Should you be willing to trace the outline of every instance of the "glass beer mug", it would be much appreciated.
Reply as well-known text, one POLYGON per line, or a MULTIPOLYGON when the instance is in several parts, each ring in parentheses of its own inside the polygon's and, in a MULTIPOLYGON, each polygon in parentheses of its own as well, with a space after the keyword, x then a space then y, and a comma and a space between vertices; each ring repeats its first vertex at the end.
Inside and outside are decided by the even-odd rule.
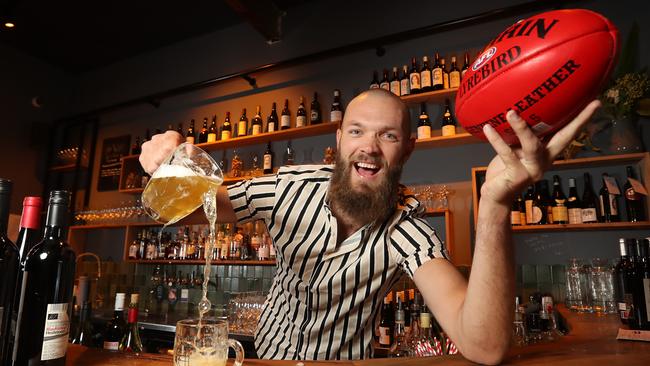
POLYGON ((228 347, 235 349, 235 356, 234 366, 242 366, 244 359, 244 350, 240 342, 228 338, 228 322, 224 320, 207 319, 203 319, 199 324, 199 320, 182 320, 177 323, 174 347, 173 366, 226 366, 228 358, 228 347))
POLYGON ((146 213, 155 220, 166 225, 174 224, 196 210, 203 204, 204 194, 210 191, 216 192, 223 181, 222 171, 209 154, 192 144, 182 143, 175 150, 156 170, 147 184, 142 194, 142 205, 146 213))

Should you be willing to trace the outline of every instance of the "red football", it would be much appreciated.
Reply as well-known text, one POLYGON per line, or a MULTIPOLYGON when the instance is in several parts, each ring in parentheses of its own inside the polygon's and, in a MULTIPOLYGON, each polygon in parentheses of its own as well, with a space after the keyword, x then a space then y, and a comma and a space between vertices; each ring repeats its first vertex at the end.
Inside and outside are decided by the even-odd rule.
POLYGON ((516 136, 504 117, 509 109, 513 109, 523 117, 538 136, 543 136, 559 129, 577 115, 587 103, 594 99, 608 79, 615 65, 618 51, 618 30, 608 19, 595 12, 582 9, 571 9, 545 12, 520 21, 509 27, 488 44, 463 77, 456 98, 456 116, 462 126, 471 133, 485 140, 482 129, 485 124, 491 124, 509 144, 519 143, 516 136))

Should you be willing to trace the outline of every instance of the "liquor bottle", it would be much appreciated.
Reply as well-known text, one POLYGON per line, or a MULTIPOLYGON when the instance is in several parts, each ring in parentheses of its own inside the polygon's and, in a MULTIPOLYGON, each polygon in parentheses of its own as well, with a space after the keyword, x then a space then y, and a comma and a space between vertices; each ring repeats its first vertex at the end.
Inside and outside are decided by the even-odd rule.
POLYGON ((0 178, 0 272, 2 279, 0 282, 0 364, 5 365, 11 365, 11 351, 10 347, 12 340, 11 334, 15 299, 14 298, 16 291, 16 279, 18 278, 20 265, 20 258, 19 249, 11 242, 7 236, 7 231, 10 208, 12 182, 8 180, 0 178))
POLYGON ((287 142, 287 146, 283 157, 283 161, 284 165, 294 165, 295 155, 294 149, 292 147, 291 139, 287 142))
POLYGON ((178 271, 178 274, 176 284, 177 293, 179 300, 176 309, 176 315, 182 318, 186 318, 189 313, 189 289, 187 284, 186 277, 183 278, 182 271, 178 271))
POLYGON ((195 143, 195 124, 194 119, 191 119, 189 128, 188 129, 186 135, 186 142, 193 144, 195 143))
POLYGON ((318 93, 314 92, 313 99, 311 103, 310 110, 310 124, 320 124, 322 121, 322 116, 320 104, 317 98, 318 98, 317 94, 318 93))
POLYGON ((261 134, 263 131, 263 121, 261 117, 261 107, 259 104, 256 108, 256 113, 252 120, 251 124, 252 130, 252 134, 253 136, 261 134))
POLYGON ((191 260, 196 259, 196 249, 198 242, 198 236, 196 232, 194 232, 188 243, 186 251, 186 259, 191 260))
POLYGON ((553 224, 564 224, 568 223, 568 209, 566 205, 567 201, 562 189, 560 181, 560 177, 557 175, 553 175, 553 187, 552 208, 552 212, 553 224))
POLYGON ((141 259, 145 258, 146 248, 149 242, 153 241, 153 235, 151 235, 145 230, 143 230, 141 235, 140 240, 138 247, 137 259, 141 259))
POLYGON ((594 223, 598 222, 598 207, 597 198, 594 192, 589 173, 584 173, 584 179, 585 185, 582 198, 582 223, 594 223))
POLYGON ((401 87, 398 69, 395 65, 392 69, 392 77, 390 83, 390 91, 397 96, 401 95, 400 87, 401 87))
POLYGON ((178 293, 177 280, 175 277, 173 271, 171 276, 167 275, 167 271, 165 271, 165 282, 167 298, 168 310, 169 312, 174 313, 176 309, 176 305, 178 302, 180 293, 178 293))
POLYGON ((606 183, 606 179, 610 176, 606 173, 603 173, 603 184, 599 193, 599 197, 600 211, 601 222, 614 222, 619 221, 618 208, 617 200, 616 195, 610 192, 606 183))
MULTIPOLYGON (((614 269, 615 283, 615 296, 619 317, 622 323, 627 325, 633 302, 633 297, 631 275, 634 271, 632 264, 628 255, 628 244, 624 238, 619 238, 619 246, 620 258, 614 269)), ((634 239, 626 239, 629 241, 634 241, 634 239)), ((632 245, 636 245, 636 243, 631 243, 632 245)))
POLYGON ((440 61, 440 56, 436 51, 435 56, 435 63, 433 67, 432 74, 432 90, 440 90, 444 88, 444 79, 443 70, 440 61))
POLYGON ((417 130, 417 139, 421 139, 430 138, 431 134, 432 126, 426 111, 426 107, 425 103, 421 103, 421 112, 419 118, 417 130))
POLYGON ((281 130, 283 130, 291 128, 291 118, 288 106, 288 99, 285 99, 283 110, 282 109, 281 115, 280 126, 281 130))
POLYGON ((131 155, 137 155, 141 153, 141 144, 140 137, 138 136, 136 136, 135 140, 132 146, 131 147, 131 155))
POLYGON ((568 218, 568 224, 582 224, 582 214, 581 203, 578 197, 575 178, 569 178, 569 193, 566 204, 567 208, 568 218))
POLYGON ((514 226, 520 226, 524 224, 521 221, 521 209, 523 202, 521 195, 517 195, 517 197, 513 201, 511 211, 511 225, 514 226))
POLYGON ((304 106, 304 99, 301 95, 300 99, 300 103, 296 113, 296 121, 295 128, 307 126, 306 125, 307 123, 306 110, 304 106))
POLYGON ((247 134, 248 130, 248 119, 246 115, 246 108, 243 108, 242 111, 237 127, 237 137, 245 136, 247 134))
POLYGON ((179 122, 176 130, 182 137, 184 135, 182 122, 179 122))
POLYGON ((449 88, 458 88, 460 84, 461 74, 460 70, 458 69, 457 64, 456 57, 452 55, 451 60, 451 67, 449 73, 449 88))
POLYGON ((630 238, 626 240, 626 246, 629 262, 629 267, 626 273, 626 277, 629 282, 629 288, 627 288, 623 295, 627 305, 628 315, 628 326, 632 329, 636 329, 637 320, 634 318, 637 314, 636 307, 637 305, 635 296, 636 286, 636 281, 640 278, 638 265, 639 259, 637 253, 637 243, 636 239, 630 238))
POLYGON ((207 141, 205 142, 216 142, 217 140, 217 131, 218 131, 216 123, 216 115, 213 115, 210 126, 208 130, 207 141))
POLYGON ((75 269, 75 253, 63 239, 67 228, 68 209, 70 201, 70 193, 66 191, 52 191, 49 197, 45 228, 43 238, 28 254, 23 263, 23 277, 21 290, 22 294, 19 307, 14 349, 14 365, 42 364, 55 365, 64 365, 67 346, 72 305, 75 269))
POLYGON ((409 72, 409 89, 411 94, 417 94, 421 92, 421 85, 420 74, 417 65, 416 57, 412 57, 412 63, 411 68, 409 72))
POLYGON ((333 102, 331 107, 330 116, 330 122, 341 122, 343 118, 343 111, 341 106, 340 97, 340 90, 336 89, 334 89, 333 94, 334 95, 333 102))
POLYGON ((441 58, 441 68, 443 72, 443 89, 448 89, 449 87, 449 73, 447 70, 446 66, 446 62, 445 58, 441 58))
POLYGON ((418 357, 427 357, 439 355, 436 351, 434 347, 435 342, 433 338, 431 324, 431 319, 430 315, 426 307, 420 312, 419 321, 419 327, 420 333, 418 337, 413 341, 414 345, 413 349, 415 354, 414 355, 418 357))
POLYGON ((401 357, 408 357, 412 355, 411 349, 409 348, 405 338, 405 313, 403 308, 403 304, 400 298, 398 296, 397 307, 395 313, 395 320, 394 341, 391 346, 388 357, 392 358, 401 357))
POLYGON ((377 70, 373 71, 373 77, 370 83, 369 89, 377 89, 381 86, 379 86, 378 75, 377 70))
POLYGON ((428 58, 427 56, 423 56, 423 63, 420 72, 421 92, 427 92, 432 90, 432 78, 431 69, 429 65, 428 58))
POLYGON ((115 351, 119 350, 119 344, 125 334, 126 326, 124 319, 124 311, 125 293, 116 293, 113 318, 106 324, 103 336, 103 349, 115 351))
POLYGON ((273 157, 273 153, 271 149, 271 145, 268 141, 266 150, 263 157, 263 173, 266 174, 271 174, 273 171, 273 167, 272 163, 273 157))
POLYGON ((23 209, 20 224, 20 230, 17 238, 16 245, 19 248, 20 258, 24 259, 33 246, 39 241, 40 231, 40 213, 42 205, 42 201, 41 197, 32 196, 24 197, 23 204, 23 209))
POLYGON ((274 132, 279 129, 278 122, 278 117, 276 109, 276 104, 274 101, 272 104, 272 109, 267 119, 266 132, 269 133, 274 132))
POLYGON ((526 218, 525 223, 527 225, 532 225, 534 216, 535 216, 534 207, 535 196, 534 191, 534 185, 529 185, 526 193, 524 197, 525 210, 525 214, 526 218))
MULTIPOLYGON (((145 253, 145 257, 144 258, 148 260, 152 260, 157 259, 158 255, 157 251, 158 249, 157 244, 157 240, 153 239, 155 240, 149 240, 146 245, 145 253)), ((153 238, 157 238, 157 235, 154 235, 153 238)))
POLYGON ((443 114, 442 123, 442 136, 452 136, 456 134, 456 123, 451 113, 450 104, 449 99, 446 99, 445 110, 443 114))
POLYGON ((198 143, 206 143, 208 140, 208 121, 207 117, 204 117, 203 122, 203 124, 198 136, 198 143))
POLYGON ((544 179, 536 183, 536 193, 537 205, 540 209, 542 213, 540 222, 537 222, 537 224, 550 224, 553 222, 552 215, 552 201, 550 198, 548 191, 548 180, 544 179))
POLYGON ((138 259, 138 251, 141 240, 141 234, 137 233, 136 239, 130 244, 128 251, 128 258, 132 260, 138 259))
POLYGON ((139 353, 143 352, 143 348, 139 333, 137 324, 138 320, 138 308, 139 294, 130 294, 130 302, 128 310, 126 332, 122 338, 119 345, 119 350, 123 352, 128 352, 139 353))
POLYGON ((232 136, 232 126, 230 120, 230 112, 226 112, 226 114, 224 122, 222 126, 221 127, 221 140, 226 141, 224 140, 229 140, 232 136))
POLYGON ((635 176, 633 168, 627 165, 626 169, 628 178, 623 188, 626 206, 627 218, 629 222, 645 221, 645 200, 642 194, 636 191, 630 180, 635 180, 635 176))
POLYGON ((390 91, 390 84, 388 76, 388 70, 386 69, 383 70, 383 75, 382 79, 380 83, 380 88, 383 89, 390 91))
POLYGON ((464 78, 465 74, 469 68, 469 53, 466 52, 464 56, 464 62, 463 66, 461 70, 461 80, 464 78))
POLYGON ((381 319, 379 325, 378 343, 383 347, 389 347, 393 344, 394 326, 394 311, 391 304, 392 296, 390 292, 384 299, 383 306, 381 312, 381 319))
POLYGON ((648 255, 650 243, 648 239, 636 239, 636 254, 637 259, 636 264, 636 277, 633 281, 633 294, 634 306, 633 308, 634 314, 631 326, 632 329, 650 330, 650 259, 648 255))
POLYGON ((402 78, 401 76, 400 83, 400 95, 402 96, 411 94, 410 93, 410 87, 409 78, 408 67, 407 65, 403 65, 402 78))
POLYGON ((93 346, 93 328, 91 320, 92 308, 91 301, 86 300, 81 303, 79 314, 79 323, 76 330, 75 334, 70 342, 70 343, 75 344, 80 344, 86 346, 93 346))

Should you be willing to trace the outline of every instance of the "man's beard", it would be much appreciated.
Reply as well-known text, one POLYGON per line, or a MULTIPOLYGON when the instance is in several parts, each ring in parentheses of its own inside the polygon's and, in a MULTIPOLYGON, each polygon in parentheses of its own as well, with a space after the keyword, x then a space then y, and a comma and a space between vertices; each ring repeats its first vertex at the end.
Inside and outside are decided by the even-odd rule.
MULTIPOLYGON (((352 187, 351 176, 355 167, 348 162, 343 160, 337 150, 336 155, 336 163, 333 174, 330 180, 329 195, 332 204, 338 209, 343 211, 345 215, 350 216, 362 224, 378 225, 394 213, 399 199, 398 194, 399 182, 402 170, 402 164, 389 168, 375 187, 361 183, 356 187, 352 187)), ((380 161, 375 163, 386 169, 385 164, 380 161)))

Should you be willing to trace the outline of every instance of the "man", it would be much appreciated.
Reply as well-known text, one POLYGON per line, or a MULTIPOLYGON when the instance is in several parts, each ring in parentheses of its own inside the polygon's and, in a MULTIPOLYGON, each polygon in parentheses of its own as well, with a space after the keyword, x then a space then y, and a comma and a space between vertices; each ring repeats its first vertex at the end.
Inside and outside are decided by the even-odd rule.
MULTIPOLYGON (((490 125, 486 125, 484 132, 498 155, 490 164, 481 190, 474 255, 470 279, 466 281, 448 260, 445 251, 432 228, 416 215, 419 204, 413 197, 400 194, 398 183, 402 168, 414 148, 407 108, 399 98, 381 89, 365 91, 351 101, 337 135, 337 160, 335 166, 284 167, 275 176, 258 178, 219 190, 218 197, 219 220, 226 222, 264 219, 278 251, 278 269, 259 323, 255 344, 260 358, 325 359, 355 359, 369 356, 370 343, 381 300, 397 279, 400 269, 412 277, 427 305, 464 357, 472 361, 490 364, 500 363, 509 346, 514 292, 514 265, 509 216, 511 201, 525 186, 541 178, 543 173, 598 107, 598 102, 593 102, 572 122, 561 130, 545 145, 534 135, 525 122, 512 111, 506 117, 521 142, 521 149, 514 150, 505 143, 490 125)), ((143 145, 140 160, 146 171, 153 172, 166 156, 183 140, 176 132, 165 132, 143 145)))

